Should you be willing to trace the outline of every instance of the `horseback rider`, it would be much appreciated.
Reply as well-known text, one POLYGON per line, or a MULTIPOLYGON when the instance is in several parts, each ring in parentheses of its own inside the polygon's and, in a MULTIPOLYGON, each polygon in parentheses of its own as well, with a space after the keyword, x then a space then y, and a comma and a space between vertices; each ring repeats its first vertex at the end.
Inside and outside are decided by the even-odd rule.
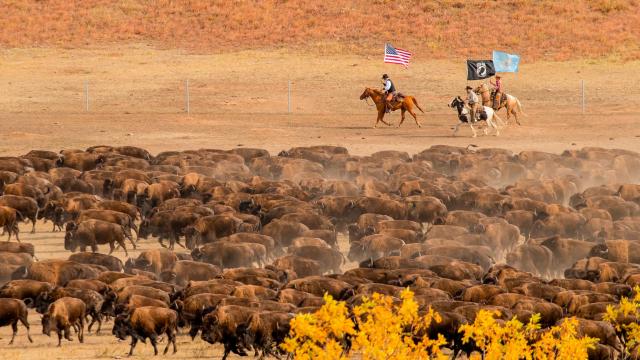
POLYGON ((390 113, 392 106, 391 101, 396 94, 396 89, 393 83, 387 74, 383 74, 382 78, 383 86, 383 90, 386 96, 385 97, 385 111, 386 113, 390 113))
POLYGON ((466 86, 467 96, 467 103, 470 108, 470 117, 469 121, 472 123, 476 121, 476 114, 478 111, 480 107, 478 95, 474 92, 472 87, 470 86, 466 86))
POLYGON ((495 84, 494 82, 490 80, 491 85, 494 87, 493 109, 496 110, 499 108, 502 95, 503 92, 501 80, 501 76, 496 74, 495 79, 495 84))

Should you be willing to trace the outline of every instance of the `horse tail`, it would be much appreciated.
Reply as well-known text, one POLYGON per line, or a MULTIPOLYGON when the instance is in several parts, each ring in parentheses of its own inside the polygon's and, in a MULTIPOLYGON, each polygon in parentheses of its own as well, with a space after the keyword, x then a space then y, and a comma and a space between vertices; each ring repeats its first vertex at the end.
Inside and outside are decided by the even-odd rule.
POLYGON ((419 110, 423 113, 424 113, 423 109, 420 107, 418 103, 416 98, 414 97, 412 97, 413 102, 419 110))
POLYGON ((523 115, 526 115, 523 110, 523 108, 519 100, 519 99, 516 98, 516 103, 518 107, 519 112, 523 115))

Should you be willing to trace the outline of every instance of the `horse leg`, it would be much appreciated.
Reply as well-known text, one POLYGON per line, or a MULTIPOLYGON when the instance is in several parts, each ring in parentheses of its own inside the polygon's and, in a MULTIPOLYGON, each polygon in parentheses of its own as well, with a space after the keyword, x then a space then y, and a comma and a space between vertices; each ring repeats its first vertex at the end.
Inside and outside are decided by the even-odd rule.
POLYGON ((384 109, 379 112, 379 121, 380 121, 384 124, 388 126, 391 126, 391 124, 387 122, 383 119, 385 115, 385 113, 384 109))
POLYGON ((381 111, 379 107, 378 109, 378 112, 376 120, 373 127, 374 129, 377 128, 378 124, 380 121, 383 115, 384 110, 381 111))
POLYGON ((515 120, 517 124, 518 125, 520 126, 521 124, 518 117, 518 112, 517 112, 515 107, 512 109, 515 120))
MULTIPOLYGON (((499 136, 499 129, 493 121, 493 119, 487 119, 488 128, 489 127, 491 127, 495 129, 495 136, 499 136)), ((486 134, 489 132, 485 133, 486 134)), ((494 115, 495 117, 495 114, 494 115)))
POLYGON ((458 123, 455 127, 453 134, 453 136, 457 136, 456 135, 459 129, 460 125, 464 124, 462 122, 458 122, 458 123))
POLYGON ((416 124, 420 129, 421 125, 419 122, 418 122, 416 113, 412 110, 414 109, 409 108, 408 110, 410 114, 414 117, 414 120, 416 124))
POLYGON ((504 128, 505 124, 499 116, 498 116, 495 112, 493 116, 496 119, 496 123, 494 123, 494 126, 496 130, 496 136, 499 136, 499 128, 501 128, 497 125, 495 124, 499 124, 502 123, 504 128))
POLYGON ((405 113, 406 111, 404 107, 402 108, 401 109, 401 119, 397 127, 400 128, 400 126, 401 126, 405 119, 405 113))
POLYGON ((476 138, 477 136, 477 134, 472 124, 470 122, 468 123, 473 133, 473 138, 476 138))

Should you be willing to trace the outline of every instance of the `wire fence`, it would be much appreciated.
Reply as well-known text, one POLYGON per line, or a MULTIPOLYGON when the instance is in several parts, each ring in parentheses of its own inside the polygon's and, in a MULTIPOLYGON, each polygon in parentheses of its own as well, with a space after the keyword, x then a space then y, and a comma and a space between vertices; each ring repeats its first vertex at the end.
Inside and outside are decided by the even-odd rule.
MULTIPOLYGON (((170 113, 203 114, 215 113, 244 114, 369 114, 373 111, 369 102, 359 100, 365 84, 356 85, 352 83, 306 79, 291 79, 287 81, 256 83, 239 80, 227 83, 208 79, 198 79, 170 80, 154 79, 115 84, 111 81, 96 79, 84 80, 78 79, 76 86, 66 83, 63 87, 43 80, 38 87, 21 86, 15 83, 4 89, 0 109, 6 112, 34 112, 139 113, 170 113)), ((506 92, 518 97, 526 109, 546 108, 558 112, 594 114, 611 113, 640 108, 640 91, 609 84, 605 87, 576 77, 573 81, 547 82, 520 84, 516 81, 506 86, 506 92)), ((414 95, 427 112, 442 113, 452 111, 445 106, 456 95, 464 96, 464 83, 454 86, 450 84, 420 83, 410 79, 399 79, 403 86, 400 90, 405 94, 414 95)), ((480 82, 471 82, 472 87, 480 82)))

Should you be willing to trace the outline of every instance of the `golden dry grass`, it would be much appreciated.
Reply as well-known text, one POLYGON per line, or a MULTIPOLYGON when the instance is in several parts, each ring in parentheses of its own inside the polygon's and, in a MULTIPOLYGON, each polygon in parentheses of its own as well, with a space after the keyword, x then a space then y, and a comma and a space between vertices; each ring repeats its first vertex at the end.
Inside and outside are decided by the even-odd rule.
POLYGON ((0 3, 0 44, 6 47, 52 46, 70 48, 129 42, 149 42, 159 47, 187 49, 199 53, 219 53, 231 50, 262 49, 303 49, 318 53, 343 53, 378 54, 385 40, 415 52, 418 58, 489 57, 493 48, 523 54, 525 61, 612 57, 618 59, 640 59, 640 2, 636 0, 585 0, 565 1, 545 0, 473 1, 453 0, 349 0, 323 1, 296 0, 238 1, 229 2, 202 0, 179 1, 163 0, 7 0, 0 3))

